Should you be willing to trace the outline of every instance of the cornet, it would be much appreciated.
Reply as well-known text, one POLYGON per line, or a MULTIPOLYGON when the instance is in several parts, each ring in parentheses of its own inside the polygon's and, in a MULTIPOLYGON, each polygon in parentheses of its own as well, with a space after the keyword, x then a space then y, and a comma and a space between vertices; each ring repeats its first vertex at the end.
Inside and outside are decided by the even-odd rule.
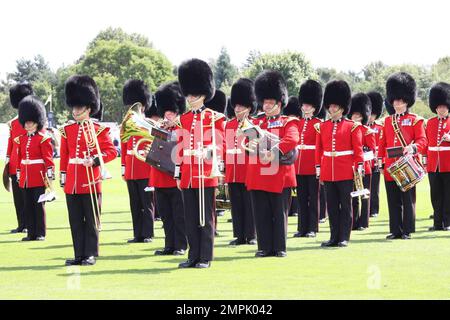
POLYGON ((370 192, 368 189, 364 188, 363 179, 362 175, 353 166, 354 175, 354 179, 355 191, 351 192, 351 197, 361 197, 362 200, 369 199, 370 197, 370 192))
POLYGON ((254 124, 246 117, 242 120, 238 130, 238 135, 243 135, 249 137, 249 141, 247 142, 242 138, 241 144, 242 148, 250 153, 255 153, 257 149, 253 149, 249 147, 250 140, 256 140, 258 145, 264 142, 269 148, 271 150, 278 146, 280 142, 280 138, 276 135, 266 130, 262 129, 258 126, 254 124))
POLYGON ((45 202, 50 202, 55 200, 56 199, 56 195, 53 188, 50 180, 47 175, 42 173, 42 171, 40 171, 41 176, 43 180, 45 187, 45 193, 39 196, 38 203, 45 202))

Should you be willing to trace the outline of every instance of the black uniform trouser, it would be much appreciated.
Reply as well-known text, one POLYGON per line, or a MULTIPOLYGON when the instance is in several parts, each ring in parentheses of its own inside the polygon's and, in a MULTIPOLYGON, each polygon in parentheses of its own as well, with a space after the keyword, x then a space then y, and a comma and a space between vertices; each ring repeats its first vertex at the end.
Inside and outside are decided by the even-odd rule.
POLYGON ((372 172, 371 186, 370 189, 371 194, 370 195, 370 215, 378 214, 379 212, 379 202, 380 182, 380 172, 378 171, 376 172, 372 172))
POLYGON ((286 205, 291 189, 289 188, 285 188, 282 193, 275 193, 257 190, 250 191, 255 221, 257 236, 258 250, 263 250, 268 252, 281 251, 286 251, 287 227, 287 214, 286 205))
POLYGON ((154 235, 154 203, 152 198, 154 197, 153 192, 146 192, 145 190, 148 185, 148 179, 142 179, 138 180, 126 180, 129 196, 130 206, 132 218, 134 239, 152 238, 154 235))
POLYGON ((434 227, 438 229, 448 227, 450 226, 450 172, 437 173, 428 173, 430 186, 431 200, 433 206, 434 214, 434 227))
POLYGON ((160 212, 161 217, 165 234, 165 248, 176 250, 187 250, 187 240, 185 226, 185 219, 184 214, 183 201, 181 191, 175 187, 173 188, 155 188, 155 192, 157 211, 160 212))
POLYGON ((46 221, 45 208, 44 206, 45 202, 39 203, 38 202, 40 195, 45 194, 45 187, 36 187, 32 188, 26 188, 22 189, 23 191, 24 205, 24 209, 27 231, 28 229, 28 238, 34 238, 46 235, 46 221))
POLYGON ((19 184, 17 180, 17 176, 15 175, 11 175, 11 182, 12 188, 13 198, 19 230, 26 228, 26 221, 24 209, 24 202, 23 189, 19 187, 19 184))
MULTIPOLYGON (((356 229, 360 227, 367 228, 369 227, 369 217, 370 197, 367 199, 362 199, 362 197, 355 197, 352 199, 353 221, 353 229, 356 229), (361 206, 359 205, 361 201, 361 206)), ((364 188, 370 190, 371 182, 371 175, 365 175, 363 178, 363 182, 364 188)))
POLYGON ((320 207, 319 211, 320 219, 324 219, 327 217, 327 213, 326 198, 325 187, 319 183, 319 187, 320 207))
POLYGON ((252 208, 251 199, 249 191, 247 191, 245 184, 241 183, 228 183, 231 205, 231 210, 233 229, 234 236, 238 239, 243 240, 250 240, 256 238, 256 231, 252 208))
POLYGON ((200 211, 199 204, 199 189, 187 188, 189 189, 183 189, 182 192, 184 203, 184 208, 186 228, 186 233, 189 245, 189 250, 188 259, 195 261, 202 260, 211 261, 213 258, 214 234, 215 227, 214 229, 215 212, 214 208, 215 196, 215 187, 204 188, 205 220, 205 227, 200 227, 199 215, 200 211))
POLYGON ((289 216, 296 214, 298 215, 299 211, 299 199, 297 194, 295 197, 293 195, 292 197, 290 205, 289 214, 289 216))
POLYGON ((99 235, 95 221, 94 215, 98 216, 96 206, 97 199, 93 195, 94 209, 92 206, 90 194, 66 194, 66 199, 69 216, 69 220, 74 248, 75 258, 84 258, 92 256, 98 256, 99 235))
POLYGON ((309 232, 318 232, 319 208, 319 181, 315 175, 296 175, 297 183, 297 197, 299 202, 299 206, 300 210, 298 218, 298 229, 301 234, 305 234, 309 232))
POLYGON ((352 227, 352 204, 351 193, 353 190, 353 180, 343 180, 345 181, 329 182, 324 182, 330 226, 331 235, 330 240, 333 242, 349 241, 352 227))
POLYGON ((414 187, 406 192, 402 192, 395 181, 385 181, 389 213, 389 219, 390 233, 396 235, 408 234, 415 231, 415 207, 416 189, 414 187))

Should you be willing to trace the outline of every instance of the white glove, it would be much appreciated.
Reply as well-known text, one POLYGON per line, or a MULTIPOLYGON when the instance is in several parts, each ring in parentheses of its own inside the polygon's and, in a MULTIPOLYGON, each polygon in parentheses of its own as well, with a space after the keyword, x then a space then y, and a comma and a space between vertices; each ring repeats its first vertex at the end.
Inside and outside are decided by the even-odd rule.
POLYGON ((61 172, 60 175, 60 186, 63 187, 65 186, 66 180, 66 174, 65 172, 61 172))
POLYGON ((53 167, 49 167, 47 170, 47 175, 48 179, 53 180, 55 180, 55 177, 53 167))
POLYGON ((20 170, 17 170, 16 173, 17 182, 21 181, 20 180, 20 170))
POLYGON ((121 167, 121 175, 124 176, 125 174, 125 167, 123 164, 121 167))
POLYGON ((364 166, 363 164, 359 164, 358 167, 358 169, 357 169, 360 176, 364 176, 365 174, 364 166))
POLYGON ((316 166, 316 179, 319 179, 320 177, 321 170, 320 166, 316 166))

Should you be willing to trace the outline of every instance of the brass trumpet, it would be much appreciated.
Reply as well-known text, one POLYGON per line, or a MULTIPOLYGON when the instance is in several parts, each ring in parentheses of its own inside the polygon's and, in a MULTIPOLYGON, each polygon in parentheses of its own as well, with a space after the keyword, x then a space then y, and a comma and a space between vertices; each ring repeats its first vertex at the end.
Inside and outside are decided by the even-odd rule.
POLYGON ((45 202, 50 202, 55 200, 56 199, 56 195, 52 186, 52 184, 50 180, 47 175, 42 173, 42 171, 40 171, 41 176, 43 180, 45 187, 45 193, 39 196, 38 203, 45 202))
POLYGON ((244 138, 241 143, 242 148, 250 153, 255 153, 256 149, 249 148, 249 144, 251 140, 255 140, 258 144, 262 144, 263 142, 269 146, 271 150, 278 146, 280 142, 280 138, 276 135, 266 130, 262 129, 258 126, 254 124, 246 116, 241 122, 238 129, 238 135, 244 135, 249 137, 249 141, 247 143, 244 138))
POLYGON ((359 172, 359 171, 354 168, 353 167, 354 173, 354 179, 355 191, 351 192, 351 197, 361 197, 362 201, 370 198, 370 192, 368 189, 364 188, 363 179, 362 175, 359 172))

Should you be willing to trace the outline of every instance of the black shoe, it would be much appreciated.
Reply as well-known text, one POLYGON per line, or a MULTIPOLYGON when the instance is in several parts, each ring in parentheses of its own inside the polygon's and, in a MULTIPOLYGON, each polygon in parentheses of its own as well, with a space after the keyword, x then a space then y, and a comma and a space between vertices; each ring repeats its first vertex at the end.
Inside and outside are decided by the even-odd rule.
POLYGON ((286 257, 287 255, 288 254, 284 251, 276 251, 274 255, 276 257, 286 257))
POLYGON ((292 217, 297 217, 298 215, 298 213, 294 213, 296 212, 290 214, 287 216, 292 217))
POLYGON ((326 242, 323 242, 321 245, 321 247, 336 247, 338 246, 338 242, 330 240, 326 242))
POLYGON ((247 239, 247 244, 252 245, 256 245, 257 244, 257 240, 255 239, 249 239, 248 241, 247 239))
POLYGON ((320 218, 319 223, 321 223, 321 224, 326 222, 327 220, 327 218, 323 218, 325 219, 321 219, 320 218))
POLYGON ((376 218, 378 215, 378 213, 372 213, 374 214, 370 214, 371 219, 372 218, 376 218))
POLYGON ((149 243, 153 242, 153 239, 151 238, 143 238, 142 242, 145 243, 149 243))
POLYGON ((216 210, 216 216, 221 217, 225 215, 225 210, 221 209, 220 210, 216 210))
POLYGON ((156 221, 162 221, 160 217, 157 217, 153 220, 156 221))
POLYGON ((434 219, 434 215, 433 214, 429 216, 429 219, 434 219))
POLYGON ((139 243, 140 242, 139 239, 135 238, 128 240, 127 243, 139 243))
POLYGON ((22 231, 22 229, 16 228, 17 229, 13 229, 9 232, 13 234, 17 233, 21 233, 22 231))
POLYGON ((173 251, 173 255, 176 256, 181 256, 185 254, 185 250, 183 249, 177 249, 173 251))
POLYGON ((294 234, 293 237, 296 238, 304 237, 307 235, 304 233, 298 232, 294 234))
POLYGON ((215 237, 219 237, 219 233, 216 231, 214 231, 214 235, 215 237))
POLYGON ((363 227, 359 227, 355 230, 359 231, 363 231, 367 228, 363 227))
POLYGON ((93 256, 89 256, 91 257, 88 257, 82 260, 81 265, 86 266, 90 266, 95 265, 96 261, 95 257, 93 256))
POLYGON ((338 247, 347 247, 348 245, 348 241, 344 241, 346 240, 342 241, 338 243, 338 247))
POLYGON ((445 228, 444 226, 443 231, 450 231, 450 226, 446 227, 445 228))
POLYGON ((180 263, 178 267, 181 268, 194 268, 197 262, 193 260, 188 259, 187 261, 180 263))
POLYGON ((273 256, 273 253, 268 251, 260 250, 256 252, 255 257, 266 257, 273 256))
POLYGON ((236 239, 232 241, 228 244, 232 246, 242 245, 248 243, 243 239, 236 239))
POLYGON ((25 241, 23 242, 28 241, 32 241, 36 240, 36 238, 27 236, 27 237, 22 238, 21 241, 25 241))
POLYGON ((228 219, 227 221, 228 223, 232 223, 232 219, 228 219))
POLYGON ((387 237, 386 235, 386 239, 391 240, 397 239, 401 239, 402 237, 402 235, 389 234, 387 237))
POLYGON ((82 264, 82 259, 80 258, 76 258, 74 259, 69 259, 65 261, 65 266, 69 266, 80 265, 82 264))
POLYGON ((433 227, 430 227, 429 226, 428 231, 442 231, 445 229, 441 227, 437 227, 431 226, 433 227))
POLYGON ((35 240, 38 241, 45 241, 45 237, 43 236, 38 236, 38 238, 37 236, 35 240))
POLYGON ((195 268, 209 268, 211 266, 211 262, 210 261, 203 260, 199 261, 199 262, 195 264, 195 268))
POLYGON ((162 250, 156 250, 154 254, 157 255, 172 255, 174 253, 174 249, 170 248, 165 248, 162 250))
POLYGON ((315 238, 316 237, 316 233, 314 232, 309 232, 304 236, 307 238, 315 238))
POLYGON ((411 239, 411 235, 409 234, 403 234, 402 237, 402 239, 406 240, 411 239))

